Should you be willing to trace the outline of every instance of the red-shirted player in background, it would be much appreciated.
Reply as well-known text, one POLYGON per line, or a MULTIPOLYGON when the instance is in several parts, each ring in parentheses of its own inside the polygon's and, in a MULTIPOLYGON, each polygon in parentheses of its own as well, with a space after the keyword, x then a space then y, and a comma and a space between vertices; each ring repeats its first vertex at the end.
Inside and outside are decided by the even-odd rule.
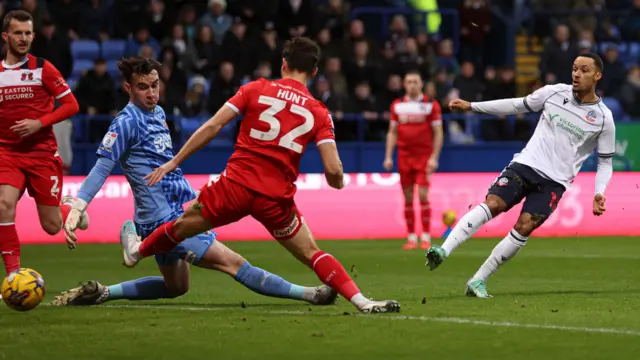
MULTIPOLYGON (((77 113, 79 109, 77 102, 59 71, 48 61, 31 56, 28 52, 34 37, 32 17, 29 13, 17 10, 9 12, 3 20, 2 38, 7 44, 7 54, 0 66, 0 250, 7 273, 20 268, 20 246, 15 226, 15 215, 17 203, 26 189, 36 202, 41 226, 49 234, 53 235, 59 232, 70 209, 69 205, 61 205, 62 185, 62 161, 57 152, 57 145, 51 125, 69 118, 77 113), (54 111, 54 99, 58 100, 61 106, 54 111)), ((88 218, 84 217, 82 227, 86 229, 88 218)))
POLYGON ((443 145, 443 133, 441 109, 440 105, 435 99, 430 99, 422 92, 423 84, 420 72, 408 72, 404 78, 405 96, 392 102, 390 112, 391 116, 386 146, 386 154, 383 166, 389 172, 393 167, 393 153, 397 143, 398 151, 398 170, 405 201, 405 208, 404 212, 408 231, 408 240, 402 249, 409 250, 418 248, 418 237, 416 233, 414 221, 415 217, 413 201, 415 185, 417 185, 419 198, 423 233, 420 238, 422 249, 429 249, 431 240, 430 233, 431 208, 428 199, 428 194, 431 174, 437 169, 439 156, 443 145))
POLYGON ((320 250, 293 199, 296 189, 294 182, 298 178, 300 160, 308 143, 314 141, 322 159, 328 184, 337 190, 344 187, 343 172, 335 141, 333 122, 326 107, 309 93, 306 87, 308 80, 316 74, 320 53, 318 45, 310 39, 298 37, 286 42, 283 52, 282 79, 273 81, 262 79, 244 85, 210 120, 194 133, 173 160, 156 169, 147 176, 152 187, 166 174, 176 169, 178 165, 213 139, 223 127, 240 114, 244 115, 234 153, 228 161, 226 169, 218 180, 203 187, 195 205, 188 209, 184 215, 173 222, 163 224, 141 243, 139 237, 121 237, 125 265, 134 267, 141 258, 169 251, 185 239, 211 229, 223 226, 249 216, 262 223, 275 239, 303 263, 313 269, 319 279, 353 303, 360 312, 399 312, 400 305, 394 301, 372 301, 364 296, 339 262, 331 255, 320 250))

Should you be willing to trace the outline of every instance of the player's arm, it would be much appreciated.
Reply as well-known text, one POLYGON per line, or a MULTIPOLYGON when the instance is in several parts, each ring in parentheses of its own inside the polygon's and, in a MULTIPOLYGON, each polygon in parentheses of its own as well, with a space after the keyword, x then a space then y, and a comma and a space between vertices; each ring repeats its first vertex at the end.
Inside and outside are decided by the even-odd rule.
POLYGON ((451 101, 449 106, 452 110, 471 111, 479 113, 484 113, 499 116, 503 116, 517 114, 522 114, 532 112, 540 112, 548 98, 556 91, 554 87, 549 85, 539 89, 532 93, 524 97, 504 99, 480 102, 469 102, 459 99, 451 101))
POLYGON ((397 115, 394 110, 395 103, 391 105, 390 114, 390 119, 388 131, 386 136, 385 157, 383 164, 384 170, 390 171, 393 166, 393 154, 397 144, 398 136, 398 119, 397 115))
POLYGON ((344 176, 342 163, 339 156, 335 139, 335 130, 332 118, 327 109, 321 104, 321 109, 317 117, 323 120, 319 123, 319 127, 314 136, 314 139, 322 160, 325 172, 325 176, 328 184, 333 188, 341 190, 344 186, 344 176))
POLYGON ((597 170, 595 178, 595 191, 593 213, 598 216, 603 214, 606 209, 605 205, 606 199, 604 195, 606 189, 613 175, 613 164, 612 160, 615 153, 615 126, 613 120, 609 121, 605 116, 603 129, 598 138, 598 143, 597 147, 598 157, 597 170))
POLYGON ((52 64, 47 61, 44 62, 42 73, 42 82, 47 92, 59 102, 60 106, 51 113, 46 114, 39 119, 43 126, 50 126, 70 118, 79 112, 79 106, 77 101, 60 72, 52 64))

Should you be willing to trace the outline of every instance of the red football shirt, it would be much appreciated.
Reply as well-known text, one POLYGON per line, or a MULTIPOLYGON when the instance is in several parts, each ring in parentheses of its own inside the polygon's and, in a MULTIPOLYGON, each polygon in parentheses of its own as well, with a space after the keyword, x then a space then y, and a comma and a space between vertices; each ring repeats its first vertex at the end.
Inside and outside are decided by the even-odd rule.
POLYGON ((440 104, 435 100, 430 100, 425 94, 416 100, 410 99, 406 96, 395 100, 392 104, 390 110, 390 119, 398 128, 398 151, 410 155, 422 155, 432 153, 433 147, 432 126, 442 125, 442 116, 440 104))
POLYGON ((301 158, 308 143, 314 141, 317 145, 328 142, 335 142, 334 126, 328 111, 323 103, 313 98, 304 85, 292 79, 284 79, 272 81, 260 79, 242 86, 239 90, 225 105, 244 115, 234 153, 227 162, 226 177, 263 195, 276 199, 291 199, 296 191, 295 181, 298 177, 301 158))
POLYGON ((38 119, 47 114, 52 112, 54 108, 54 99, 59 99, 71 93, 71 91, 59 71, 47 60, 29 55, 23 62, 13 65, 8 65, 3 61, 0 65, 0 151, 9 151, 16 152, 29 156, 47 154, 53 155, 57 150, 57 143, 51 126, 45 127, 37 133, 23 139, 16 136, 10 128, 19 120, 28 119, 38 119))

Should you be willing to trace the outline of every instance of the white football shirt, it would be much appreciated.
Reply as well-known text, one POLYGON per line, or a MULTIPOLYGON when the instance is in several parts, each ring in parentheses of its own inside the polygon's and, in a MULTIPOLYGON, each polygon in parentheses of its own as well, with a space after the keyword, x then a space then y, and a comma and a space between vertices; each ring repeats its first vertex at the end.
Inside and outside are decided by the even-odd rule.
POLYGON ((530 112, 542 112, 541 116, 533 135, 522 152, 515 155, 513 161, 531 167, 542 175, 561 184, 568 189, 584 162, 594 150, 598 148, 598 156, 604 158, 613 157, 615 150, 615 125, 611 111, 599 99, 595 102, 581 102, 574 94, 571 85, 562 84, 544 86, 526 97, 522 98, 472 103, 472 111, 501 115, 530 112))

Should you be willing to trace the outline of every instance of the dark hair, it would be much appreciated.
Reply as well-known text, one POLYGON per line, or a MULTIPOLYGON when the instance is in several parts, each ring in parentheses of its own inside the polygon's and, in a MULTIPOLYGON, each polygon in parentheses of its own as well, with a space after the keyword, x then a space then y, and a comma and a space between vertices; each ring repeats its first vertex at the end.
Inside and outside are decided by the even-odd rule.
POLYGON ((591 53, 582 54, 578 56, 580 57, 584 57, 593 59, 596 67, 597 71, 601 73, 603 72, 603 68, 604 66, 602 58, 598 55, 590 52, 591 53))
POLYGON ((118 62, 117 66, 120 71, 125 79, 126 82, 131 82, 132 75, 136 74, 141 75, 146 75, 150 74, 153 70, 160 71, 162 65, 157 61, 153 59, 146 58, 140 57, 130 57, 118 62))
POLYGON ((33 23, 33 19, 32 15, 25 11, 21 10, 13 10, 11 11, 5 15, 3 22, 3 32, 7 32, 8 28, 9 30, 10 22, 14 19, 19 22, 23 22, 32 21, 33 23))
POLYGON ((286 61, 290 69, 312 75, 317 68, 320 57, 320 48, 314 41, 306 37, 295 37, 286 42, 283 49, 282 56, 286 61))

